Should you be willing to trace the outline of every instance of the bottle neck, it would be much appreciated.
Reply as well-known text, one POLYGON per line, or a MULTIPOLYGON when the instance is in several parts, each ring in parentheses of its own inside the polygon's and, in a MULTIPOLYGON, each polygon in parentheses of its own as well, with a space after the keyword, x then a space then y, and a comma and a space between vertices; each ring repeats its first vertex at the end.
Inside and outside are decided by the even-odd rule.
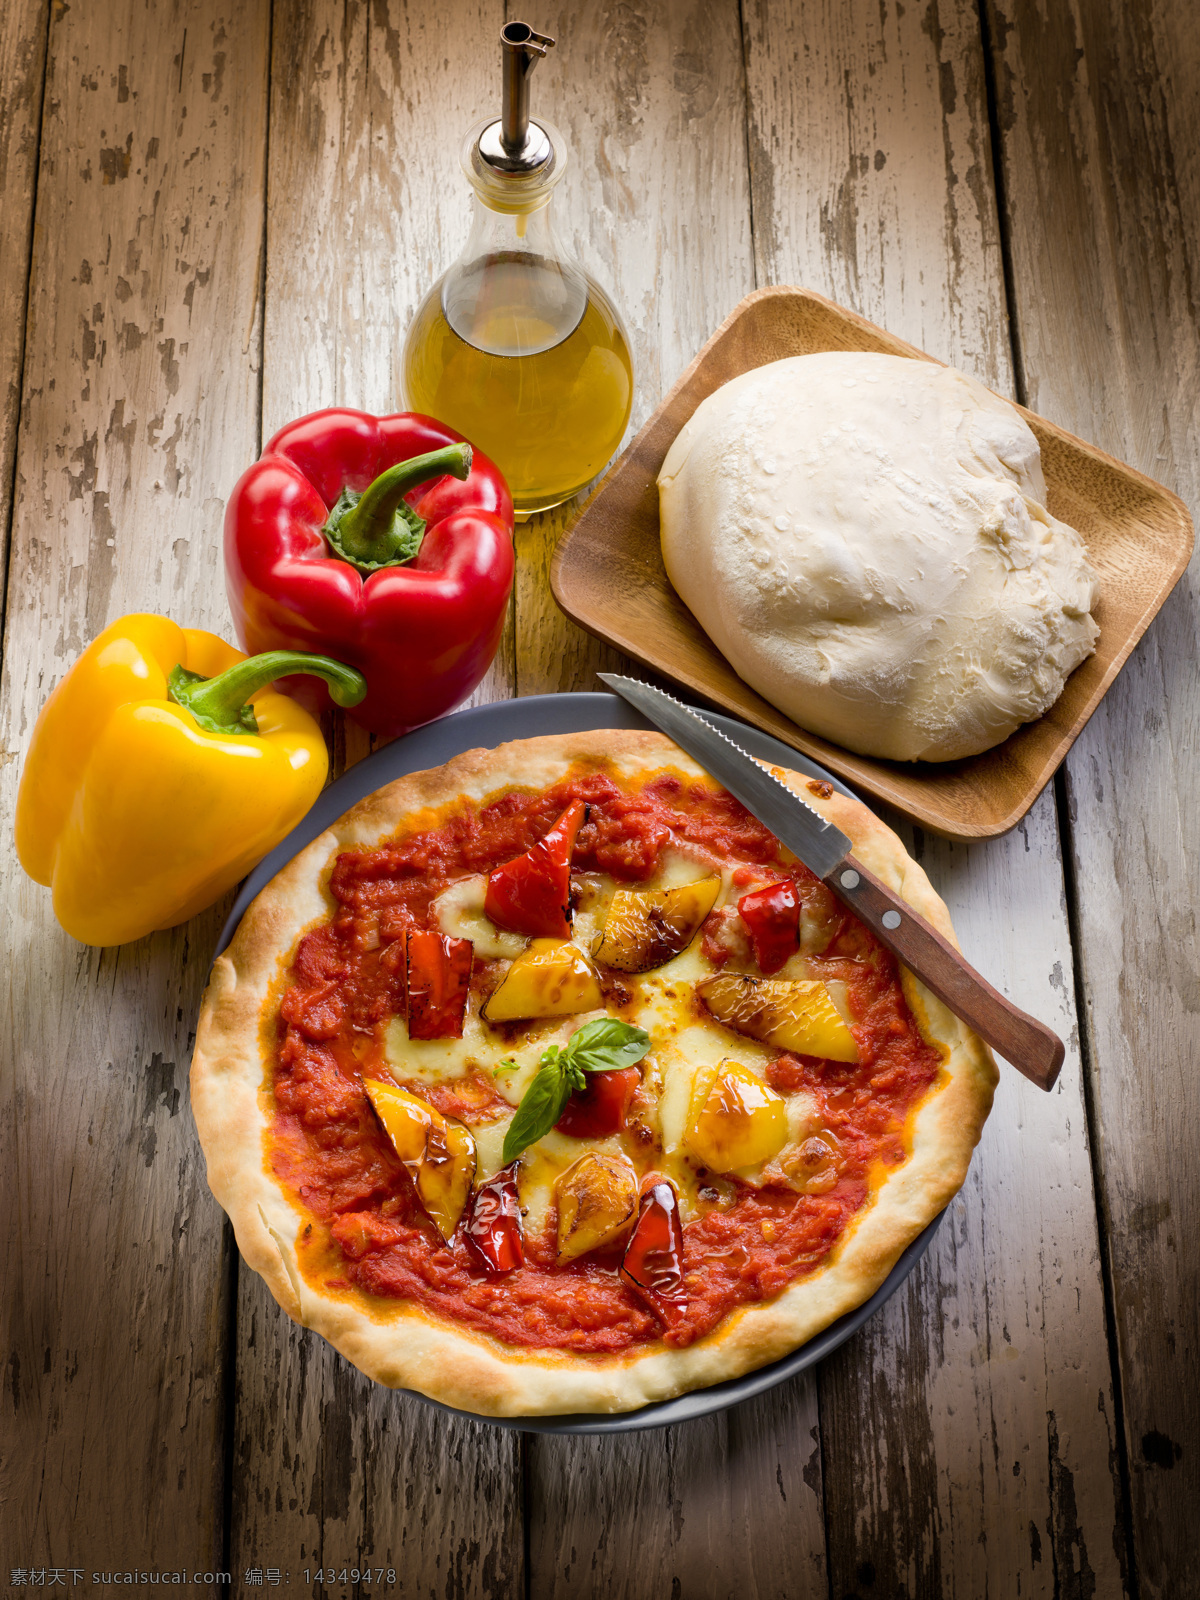
POLYGON ((499 357, 532 356, 562 343, 577 328, 586 307, 588 290, 584 273, 555 230, 550 199, 535 209, 507 212, 493 209, 476 194, 473 198, 473 223, 465 251, 444 277, 441 294, 443 311, 454 333, 476 348, 499 357))

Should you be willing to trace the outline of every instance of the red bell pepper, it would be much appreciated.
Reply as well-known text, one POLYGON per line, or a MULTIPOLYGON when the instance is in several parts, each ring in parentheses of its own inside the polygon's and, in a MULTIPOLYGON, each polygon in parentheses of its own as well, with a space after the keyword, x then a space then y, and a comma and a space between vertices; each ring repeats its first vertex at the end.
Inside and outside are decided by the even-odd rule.
MULTIPOLYGON (((428 417, 408 413, 377 418, 360 411, 336 409, 311 414, 281 429, 235 486, 225 513, 226 586, 238 636, 251 654, 279 648, 326 652, 360 669, 369 691, 352 715, 365 729, 390 736, 433 719, 465 698, 486 673, 497 649, 513 579, 513 504, 501 472, 451 429, 428 417)), ((297 683, 296 697, 312 696, 297 683)), ((319 706, 330 703, 321 689, 319 706)))
POLYGON ((647 1188, 642 1197, 638 1220, 626 1250, 619 1272, 620 1277, 641 1296, 668 1327, 674 1327, 683 1319, 686 1307, 683 1280, 683 1244, 677 1192, 669 1181, 660 1179, 647 1188))
POLYGON ((432 930, 410 930, 407 936, 407 1021, 409 1037, 414 1040, 461 1038, 472 970, 473 946, 471 940, 448 937, 432 930))
POLYGON ((575 840, 587 812, 583 801, 574 801, 551 828, 527 853, 493 870, 488 876, 484 912, 500 929, 532 937, 571 938, 570 887, 570 866, 575 840))
POLYGON ((520 1207, 515 1163, 501 1169, 475 1191, 468 1217, 464 1225, 464 1235, 492 1271, 503 1274, 524 1265, 520 1207))
POLYGON ((756 962, 764 975, 778 971, 800 947, 799 921, 800 901, 794 880, 787 879, 741 897, 738 902, 738 911, 749 932, 756 962))
POLYGON ((576 1138, 603 1138, 620 1132, 624 1129, 631 1100, 641 1081, 640 1069, 634 1066, 587 1073, 585 1087, 573 1091, 562 1114, 555 1125, 557 1131, 576 1138))

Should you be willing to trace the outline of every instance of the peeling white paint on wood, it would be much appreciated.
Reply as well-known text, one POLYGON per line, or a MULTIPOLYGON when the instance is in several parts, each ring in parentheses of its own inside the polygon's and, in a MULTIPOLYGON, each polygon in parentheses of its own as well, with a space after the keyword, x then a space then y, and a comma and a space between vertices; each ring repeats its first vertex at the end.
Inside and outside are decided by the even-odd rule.
MULTIPOLYGON (((566 133, 575 164, 556 195, 561 225, 587 266, 614 295, 629 325, 638 381, 633 426, 638 426, 723 317, 754 284, 744 139, 745 105, 737 6, 635 4, 553 8, 537 22, 560 41, 534 80, 540 108, 566 133)), ((739 1412, 658 1432, 605 1439, 534 1436, 528 1443, 531 1592, 540 1596, 682 1594, 788 1600, 827 1594, 814 1382, 806 1377, 739 1412)), ((595 670, 631 670, 626 659, 584 634, 559 613, 548 590, 549 561, 559 533, 579 510, 568 506, 518 528, 517 673, 521 693, 596 688, 595 670)))
MULTIPOLYGON (((494 62, 477 51, 447 50, 442 20, 401 6, 321 3, 276 14, 272 43, 272 99, 263 363, 263 438, 306 411, 342 404, 383 414, 401 408, 394 381, 404 330, 423 292, 464 241, 471 207, 457 158, 462 136, 495 86, 494 62)), ((238 1279, 236 1439, 231 1558, 235 1566, 291 1568, 293 1588, 305 1589, 303 1570, 351 1565, 395 1568, 394 1594, 523 1594, 522 1496, 519 1435, 457 1419, 374 1385, 318 1337, 294 1325, 244 1265, 238 1279)), ((455 26, 463 40, 498 38, 503 8, 483 0, 462 9, 455 26)), ((364 757, 372 742, 348 721, 335 742, 335 769, 364 757)), ((510 655, 502 654, 476 700, 512 694, 510 655)))
POLYGON ((221 1553, 227 1259, 222 1218, 208 1191, 185 1091, 193 1025, 222 907, 181 928, 113 951, 84 951, 57 928, 46 891, 28 882, 11 857, 13 808, 20 760, 42 701, 81 649, 116 615, 152 609, 229 634, 218 550, 223 493, 256 446, 256 349, 228 348, 228 329, 253 322, 263 206, 267 25, 259 8, 230 11, 208 0, 114 0, 103 7, 56 6, 49 35, 5 636, 0 801, 7 978, 3 991, 3 1170, 12 1187, 7 1219, 4 1523, 8 1564, 118 1571, 147 1565, 212 1571, 221 1553))
MULTIPOLYGON (((1196 1154, 1200 1136, 1200 961, 1195 914, 1200 885, 1200 666, 1200 587, 1195 560, 1069 755, 1067 784, 1090 1075, 1098 1130, 1097 1167, 1106 1212, 1132 1494, 1134 1554, 1141 1595, 1166 1600, 1188 1586, 1200 1564, 1200 1255, 1200 1198, 1196 1154)), ((1049 7, 1007 2, 990 8, 1023 376, 1032 406, 1178 491, 1195 517, 1200 509, 1200 331, 1195 300, 1200 257, 1200 32, 1193 7, 1162 2, 1135 9, 1111 3, 1049 7)))
MULTIPOLYGON (((1197 1550, 1196 1189, 1195 865, 1197 858, 1195 592, 1184 580, 1073 751, 1066 785, 1098 1151, 1088 1152, 1059 840, 1051 794, 1010 839, 968 847, 914 840, 972 958, 1008 992, 1072 1038, 1066 1069, 1052 1098, 1007 1073, 967 1184, 908 1289, 821 1372, 718 1419, 624 1439, 517 1439, 371 1387, 319 1341, 289 1324, 250 1273, 240 1273, 234 1430, 226 1440, 227 1240, 185 1106, 190 1030, 223 908, 119 952, 84 952, 59 932, 41 891, 8 860, 0 1166, 10 1177, 3 1501, 16 1563, 219 1567, 226 1447, 234 1486, 231 1564, 282 1566, 396 1562, 396 1593, 511 1594, 529 1592, 764 1596, 1121 1594, 1124 1538, 1091 1159, 1104 1185, 1141 1594, 1173 1596, 1197 1550)), ((390 410, 402 331, 421 294, 466 238, 469 199, 456 162, 462 130, 495 101, 499 0, 470 0, 437 14, 392 0, 275 8, 269 92, 267 7, 228 12, 210 0, 114 0, 99 11, 19 0, 0 16, 0 363, 15 373, 28 291, 23 400, 0 393, 0 508, 14 496, 0 736, 0 837, 9 838, 19 763, 42 699, 85 642, 121 611, 155 608, 229 635, 218 551, 224 496, 263 438, 291 416, 333 402, 390 410), (30 281, 24 281, 36 158, 37 202, 30 281), (45 119, 35 144, 45 38, 45 119)), ((977 14, 942 4, 615 4, 535 17, 561 41, 536 76, 536 102, 568 133, 575 163, 558 201, 566 229, 627 314, 638 367, 636 426, 718 322, 755 282, 807 282, 1008 392, 1013 390, 977 14)), ((988 0, 1023 383, 1032 405, 1197 499, 1196 164, 1200 35, 1180 0, 1142 9, 988 0)), ((519 529, 516 633, 475 698, 593 686, 593 669, 622 660, 565 622, 546 588, 549 556, 571 508, 519 529)), ((338 725, 338 765, 366 754, 367 737, 338 725)))
MULTIPOLYGON (((1044 1096, 1007 1067, 971 1173, 911 1285, 822 1369, 820 1387, 833 1594, 864 1588, 863 1569, 882 1592, 978 1597, 996 1575, 1022 1595, 1056 1595, 1066 1567, 1090 1570, 1099 1595, 1122 1592, 1112 1537, 1119 1488, 1109 1469, 1113 1413, 1095 1215, 1074 1016, 1070 942, 1052 795, 1046 794, 1013 835, 971 847, 925 837, 916 847, 972 961, 1005 992, 1071 1040, 1068 1061, 1054 1096, 1044 1096)), ((756 249, 763 281, 799 282, 828 294, 1006 393, 1012 391, 999 234, 992 183, 980 39, 974 14, 945 6, 879 7, 866 0, 804 9, 760 0, 747 11, 747 52, 756 249)))
POLYGON ((0 211, 0 523, 0 549, 4 549, 4 535, 13 486, 12 477, 20 407, 20 377, 24 346, 26 296, 28 283, 36 171, 43 92, 48 9, 45 0, 14 0, 0 11, 0 193, 5 199, 0 211))

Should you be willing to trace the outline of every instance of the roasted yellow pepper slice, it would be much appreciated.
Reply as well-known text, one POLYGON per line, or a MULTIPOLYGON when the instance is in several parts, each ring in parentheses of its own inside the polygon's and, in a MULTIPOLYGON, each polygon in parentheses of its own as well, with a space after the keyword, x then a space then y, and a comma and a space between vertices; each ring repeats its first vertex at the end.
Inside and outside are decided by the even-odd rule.
POLYGON ((501 982, 483 1005, 482 1014, 486 1021, 493 1022, 571 1015, 601 1007, 604 1002, 597 974, 586 956, 573 943, 548 938, 534 940, 526 951, 514 960, 501 982))
POLYGON ((704 1166, 719 1174, 768 1162, 785 1146, 788 1128, 785 1101, 742 1064, 728 1059, 700 1076, 694 1092, 692 1118, 685 1135, 686 1145, 704 1166))
POLYGON ((556 1179, 555 1194, 558 1206, 557 1241, 557 1262, 560 1266, 618 1238, 633 1225, 638 1207, 638 1183, 634 1168, 627 1158, 601 1151, 588 1151, 556 1179))
POLYGON ((187 920, 228 890, 302 819, 323 786, 329 761, 318 723, 292 699, 267 687, 276 677, 309 672, 324 678, 338 704, 355 704, 366 692, 361 675, 327 658, 280 651, 249 659, 211 633, 183 628, 161 616, 138 614, 118 619, 94 640, 52 693, 37 721, 23 768, 16 811, 16 846, 21 865, 34 880, 53 889, 54 912, 66 931, 87 945, 114 946, 187 920))
POLYGON ((454 1119, 446 1118, 421 1099, 389 1081, 363 1079, 363 1087, 394 1148, 413 1180, 421 1203, 445 1240, 449 1240, 453 1235, 469 1199, 477 1167, 476 1143, 468 1127, 454 1119))
POLYGON ((738 1032, 791 1051, 841 1062, 856 1063, 859 1058, 857 1042, 834 1005, 823 982, 761 978, 732 973, 707 978, 697 985, 697 993, 708 1010, 725 1025, 738 1032))

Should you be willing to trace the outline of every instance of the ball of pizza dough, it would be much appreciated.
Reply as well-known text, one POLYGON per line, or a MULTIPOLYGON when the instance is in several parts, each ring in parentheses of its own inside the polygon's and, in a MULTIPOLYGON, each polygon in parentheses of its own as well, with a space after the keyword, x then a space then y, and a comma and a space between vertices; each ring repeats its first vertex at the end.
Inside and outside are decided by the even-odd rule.
POLYGON ((1038 441, 1014 407, 957 371, 914 359, 871 353, 828 352, 776 361, 730 381, 701 404, 669 449, 659 477, 662 549, 670 582, 741 678, 800 725, 857 752, 901 760, 945 761, 986 751, 1056 701, 1070 672, 1093 651, 1099 630, 1091 614, 1100 586, 1076 531, 1048 514, 1038 441))

